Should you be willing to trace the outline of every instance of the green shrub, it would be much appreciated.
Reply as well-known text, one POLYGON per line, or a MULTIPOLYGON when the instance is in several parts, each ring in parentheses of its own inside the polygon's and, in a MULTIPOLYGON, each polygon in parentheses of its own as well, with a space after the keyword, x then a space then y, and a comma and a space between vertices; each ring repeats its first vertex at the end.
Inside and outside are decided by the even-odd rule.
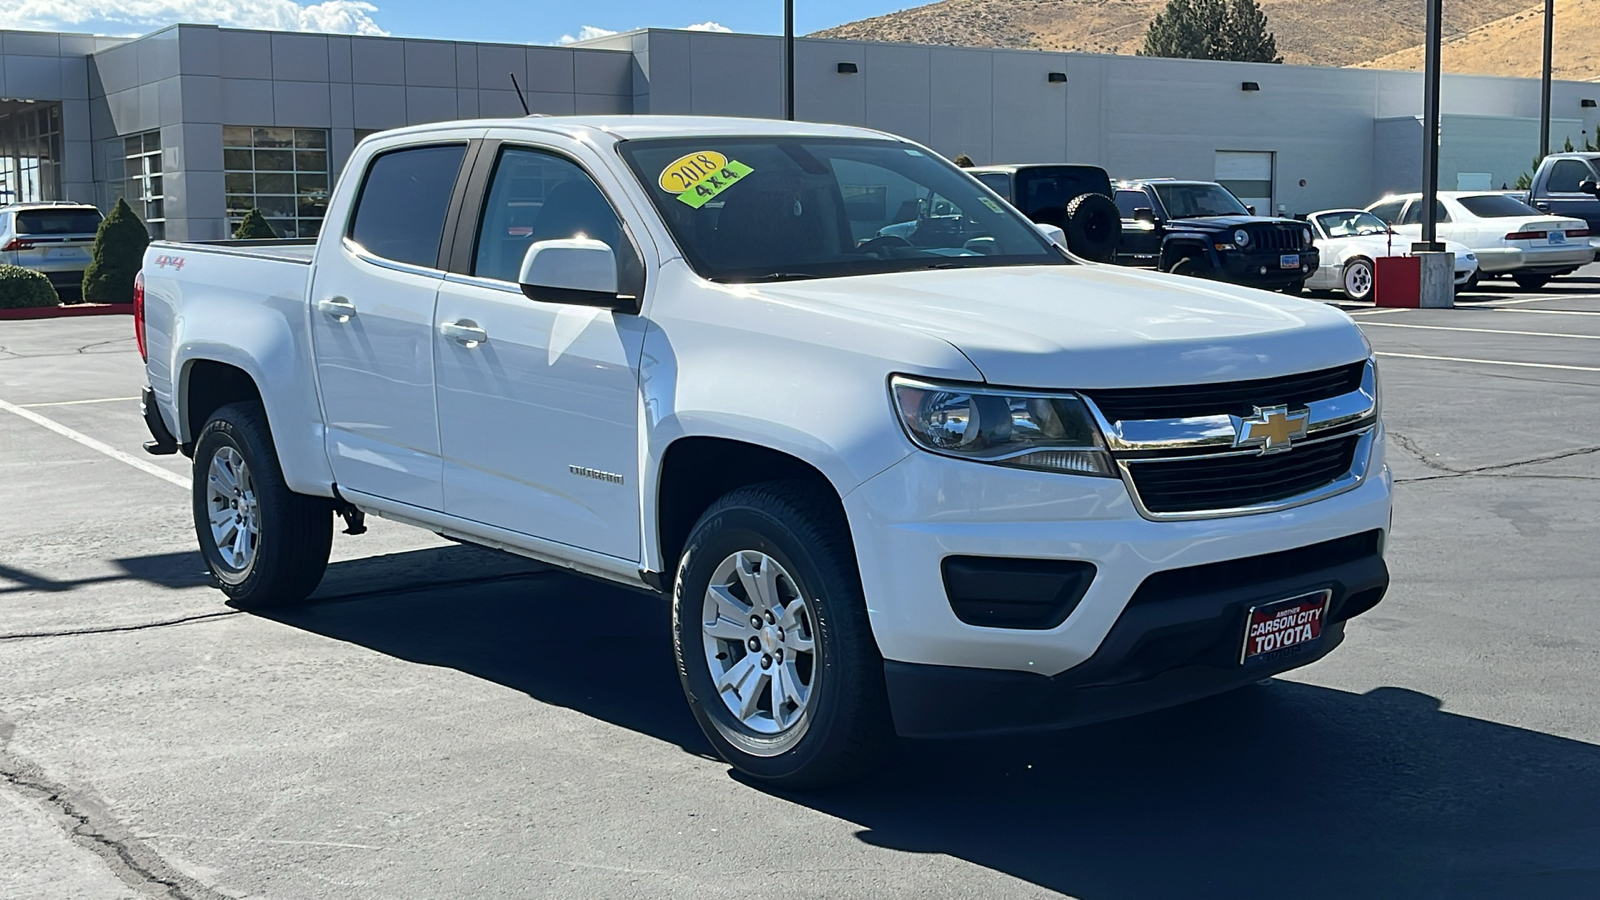
POLYGON ((0 264, 0 309, 15 309, 59 306, 61 300, 49 279, 42 273, 14 265, 0 264))
POLYGON ((271 239, 279 237, 276 232, 257 208, 252 208, 241 221, 233 233, 232 238, 236 240, 255 239, 271 239))
POLYGON ((145 225, 121 198, 99 227, 93 247, 92 260, 84 275, 82 290, 83 302, 125 304, 132 303, 134 279, 141 266, 144 252, 150 241, 145 225))

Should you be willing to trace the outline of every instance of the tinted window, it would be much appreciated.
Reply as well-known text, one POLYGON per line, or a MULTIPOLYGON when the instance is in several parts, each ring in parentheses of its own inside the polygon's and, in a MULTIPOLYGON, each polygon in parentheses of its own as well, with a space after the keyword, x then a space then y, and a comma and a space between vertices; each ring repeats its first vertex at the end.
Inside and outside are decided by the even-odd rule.
POLYGON ((1122 217, 1128 219, 1134 218, 1135 212, 1139 208, 1153 209, 1149 197, 1141 191, 1118 190, 1115 195, 1115 201, 1122 217))
POLYGON ((582 169, 566 158, 524 148, 506 148, 498 161, 484 209, 475 250, 472 274, 513 283, 519 281, 522 259, 533 242, 582 236, 607 243, 620 259, 631 255, 631 245, 624 239, 621 223, 607 199, 582 169))
POLYGON ((1161 184, 1153 186, 1169 216, 1175 219, 1183 218, 1217 216, 1249 215, 1248 210, 1236 197, 1225 188, 1217 184, 1161 184))
POLYGON ((1096 167, 1053 166, 1025 168, 1017 172, 1016 204, 1033 220, 1061 225, 1065 206, 1078 196, 1087 193, 1097 193, 1109 196, 1111 192, 1109 178, 1103 170, 1096 167))
POLYGON ((39 235, 62 235, 95 234, 102 218, 97 209, 38 209, 18 212, 16 216, 17 233, 39 235))
POLYGON ((981 182, 1008 200, 1012 199, 1010 187, 1010 176, 1004 173, 984 173, 975 175, 981 182))
POLYGON ((465 144, 392 151, 378 156, 368 169, 349 232, 349 237, 369 252, 385 259, 428 267, 437 267, 446 214, 465 150, 465 144))
MULTIPOLYGON (((1424 205, 1422 201, 1418 200, 1412 202, 1407 208, 1400 224, 1407 225, 1420 224, 1423 211, 1422 206, 1424 205)), ((1436 222, 1443 223, 1452 221, 1442 201, 1436 201, 1436 222)))
POLYGON ((710 138, 633 140, 620 144, 622 152, 692 266, 704 277, 737 283, 983 266, 1064 264, 1069 261, 1009 206, 996 201, 960 170, 900 141, 868 139, 823 139, 743 136, 710 138))
POLYGON ((1394 200, 1377 204, 1370 209, 1371 213, 1388 224, 1395 224, 1398 220, 1401 209, 1405 202, 1404 200, 1394 200))
POLYGON ((1555 162, 1548 180, 1547 189, 1552 192, 1569 193, 1578 193, 1580 183, 1584 181, 1594 179, 1595 175, 1586 162, 1578 159, 1563 159, 1555 162))
POLYGON ((1511 196, 1497 194, 1460 197, 1457 201, 1475 216, 1482 218, 1509 218, 1543 214, 1534 208, 1511 196))

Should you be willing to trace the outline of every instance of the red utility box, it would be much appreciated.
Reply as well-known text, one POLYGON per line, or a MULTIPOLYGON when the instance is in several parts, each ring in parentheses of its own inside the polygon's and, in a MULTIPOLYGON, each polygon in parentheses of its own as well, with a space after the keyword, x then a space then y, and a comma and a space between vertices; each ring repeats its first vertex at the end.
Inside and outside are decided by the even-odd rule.
POLYGON ((1373 296, 1375 305, 1380 307, 1418 308, 1420 304, 1420 260, 1413 256, 1378 257, 1375 261, 1373 296))

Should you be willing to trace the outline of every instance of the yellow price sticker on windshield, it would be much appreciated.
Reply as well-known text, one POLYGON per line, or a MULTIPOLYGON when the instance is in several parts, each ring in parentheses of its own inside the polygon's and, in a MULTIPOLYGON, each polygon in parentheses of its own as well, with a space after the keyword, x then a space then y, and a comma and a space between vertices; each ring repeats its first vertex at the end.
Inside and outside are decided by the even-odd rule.
POLYGON ((753 171, 750 167, 736 160, 728 160, 724 166, 710 173, 686 190, 678 194, 678 199, 693 208, 698 209, 753 171))
POLYGON ((712 150, 703 150, 686 154, 670 163, 663 169, 658 178, 660 188, 670 193, 684 193, 710 174, 719 170, 726 166, 728 161, 725 155, 712 150))
POLYGON ((987 197, 980 197, 981 203, 993 212, 996 213, 1003 213, 1003 210, 1001 206, 993 200, 987 197))

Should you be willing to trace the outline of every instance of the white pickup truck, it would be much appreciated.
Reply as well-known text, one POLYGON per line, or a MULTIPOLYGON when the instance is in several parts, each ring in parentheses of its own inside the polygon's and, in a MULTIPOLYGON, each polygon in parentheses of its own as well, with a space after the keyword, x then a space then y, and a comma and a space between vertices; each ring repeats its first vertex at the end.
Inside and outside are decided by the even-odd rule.
POLYGON ((919 144, 857 128, 753 120, 638 116, 471 121, 406 128, 367 138, 355 150, 314 243, 152 243, 141 276, 138 329, 147 357, 149 450, 192 456, 197 539, 220 588, 240 607, 299 602, 315 588, 326 564, 335 514, 358 533, 363 515, 380 516, 669 596, 681 685, 710 742, 732 764, 761 780, 799 786, 857 775, 893 737, 993 734, 1063 727, 1158 708, 1235 688, 1319 659, 1343 640, 1345 623, 1383 598, 1390 498, 1376 370, 1367 341, 1344 313, 1314 301, 1076 260, 979 182, 919 144))

